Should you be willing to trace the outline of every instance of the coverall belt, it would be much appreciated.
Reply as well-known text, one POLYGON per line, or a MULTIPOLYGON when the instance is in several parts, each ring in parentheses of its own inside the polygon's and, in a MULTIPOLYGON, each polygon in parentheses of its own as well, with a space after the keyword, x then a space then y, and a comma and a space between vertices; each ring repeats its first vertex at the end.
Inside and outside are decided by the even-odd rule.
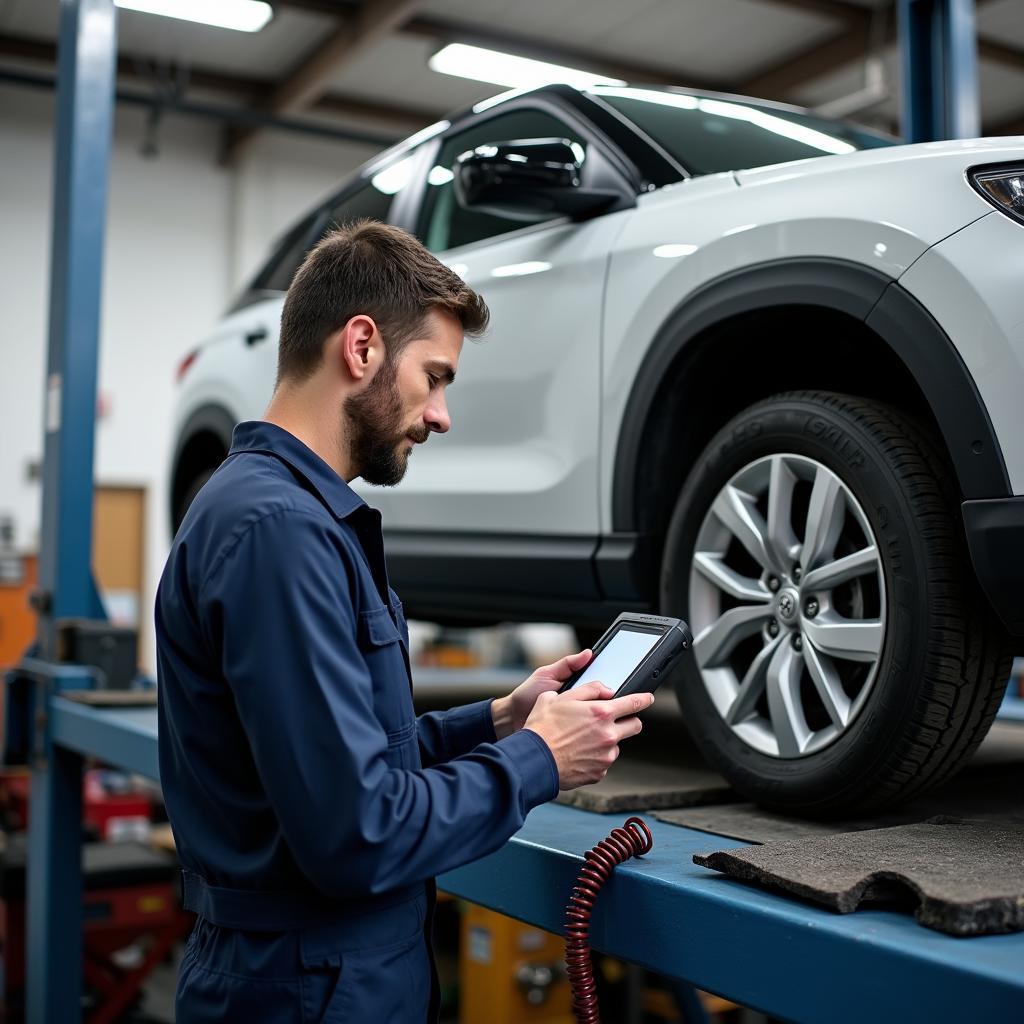
POLYGON ((182 903, 184 908, 218 927, 256 931, 282 931, 365 921, 376 913, 409 901, 425 892, 422 884, 408 886, 371 898, 333 901, 310 894, 249 890, 210 885, 200 874, 182 869, 182 903))

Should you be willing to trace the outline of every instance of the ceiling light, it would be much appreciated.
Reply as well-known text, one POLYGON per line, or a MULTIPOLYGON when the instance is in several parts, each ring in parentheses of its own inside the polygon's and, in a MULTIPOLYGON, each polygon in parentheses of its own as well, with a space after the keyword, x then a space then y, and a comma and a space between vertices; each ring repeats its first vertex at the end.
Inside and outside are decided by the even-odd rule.
POLYGON ((240 31, 255 32, 263 28, 273 15, 271 4, 260 0, 114 0, 116 6, 125 9, 240 31))
POLYGON ((565 83, 581 88, 597 85, 622 86, 623 81, 576 69, 465 44, 454 43, 446 46, 432 56, 428 62, 430 69, 440 73, 515 88, 534 88, 556 83, 565 83))

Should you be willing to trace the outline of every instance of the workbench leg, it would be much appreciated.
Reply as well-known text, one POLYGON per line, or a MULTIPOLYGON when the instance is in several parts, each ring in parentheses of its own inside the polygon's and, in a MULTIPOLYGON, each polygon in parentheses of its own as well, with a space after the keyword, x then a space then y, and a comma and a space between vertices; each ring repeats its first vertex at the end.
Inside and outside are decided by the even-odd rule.
POLYGON ((684 1024, 710 1024, 710 1019, 698 992, 689 982, 681 979, 669 979, 669 986, 683 1015, 684 1024))
POLYGON ((33 768, 31 782, 27 901, 27 1020, 32 1024, 67 1024, 81 1018, 82 908, 81 843, 82 800, 82 756, 59 747, 50 747, 45 764, 33 768))

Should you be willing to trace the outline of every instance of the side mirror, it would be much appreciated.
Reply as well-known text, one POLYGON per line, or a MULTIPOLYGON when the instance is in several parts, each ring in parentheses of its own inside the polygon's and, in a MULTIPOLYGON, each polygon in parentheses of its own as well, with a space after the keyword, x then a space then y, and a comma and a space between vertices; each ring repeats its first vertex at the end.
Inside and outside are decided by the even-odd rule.
POLYGON ((600 212, 620 197, 612 190, 586 189, 581 186, 582 155, 580 148, 563 139, 550 138, 500 142, 480 146, 459 156, 454 166, 454 188, 457 202, 464 207, 527 223, 543 220, 556 213, 580 219, 600 212))

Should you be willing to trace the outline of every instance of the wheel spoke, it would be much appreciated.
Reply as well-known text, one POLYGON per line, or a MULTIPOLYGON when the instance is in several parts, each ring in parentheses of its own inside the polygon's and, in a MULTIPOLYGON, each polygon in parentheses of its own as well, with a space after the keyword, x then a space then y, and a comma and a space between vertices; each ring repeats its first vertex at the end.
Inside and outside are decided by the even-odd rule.
POLYGON ((756 656, 746 672, 735 697, 724 718, 729 725, 739 724, 753 713, 757 703, 765 689, 768 665, 783 637, 779 636, 768 643, 756 656))
POLYGON ((786 572, 799 549, 799 544, 792 527, 792 500, 795 483, 797 478, 781 456, 774 456, 771 461, 768 501, 767 532, 769 549, 775 558, 778 571, 786 572))
POLYGON ((760 580, 744 576, 725 564, 721 555, 709 552, 699 552, 694 555, 693 564, 700 573, 720 590, 740 600, 756 602, 767 602, 772 596, 760 580))
POLYGON ((819 467, 816 472, 808 509, 804 543, 801 554, 801 562, 806 573, 814 569, 831 557, 840 534, 845 510, 845 501, 843 485, 835 475, 823 467, 819 467))
POLYGON ((838 729, 844 729, 849 721, 851 703, 842 687, 839 677, 834 665, 828 656, 821 653, 811 644, 804 644, 804 655, 809 674, 831 720, 838 729))
POLYGON ((855 578, 877 570, 879 562, 877 549, 873 544, 858 551, 823 565, 807 574, 804 578, 802 588, 804 592, 831 590, 855 578))
POLYGON ((882 620, 852 620, 824 615, 817 619, 804 619, 803 624, 804 635, 820 652, 835 658, 859 662, 874 662, 880 655, 884 631, 882 620))
POLYGON ((694 651, 700 668, 710 668, 721 664, 742 640, 756 633, 771 615, 768 604, 738 607, 728 610, 702 631, 694 641, 694 651))
POLYGON ((769 664, 766 675, 766 687, 770 720, 778 745, 778 754, 783 757, 794 757, 800 755, 812 735, 805 720, 799 700, 799 690, 803 664, 803 657, 787 643, 782 643, 777 648, 769 664))
POLYGON ((736 537, 751 556, 765 570, 776 571, 766 546, 766 525, 752 496, 731 485, 727 485, 716 499, 712 507, 712 511, 722 523, 736 537))

